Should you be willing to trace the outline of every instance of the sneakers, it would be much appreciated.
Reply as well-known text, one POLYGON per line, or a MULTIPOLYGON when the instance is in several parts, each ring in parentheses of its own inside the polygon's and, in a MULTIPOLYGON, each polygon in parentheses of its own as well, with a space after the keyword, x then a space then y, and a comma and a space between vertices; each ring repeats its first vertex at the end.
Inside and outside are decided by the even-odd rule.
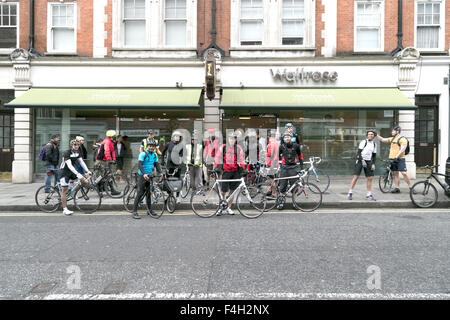
POLYGON ((132 213, 132 218, 137 219, 141 219, 141 218, 137 212, 133 212, 135 213, 132 213))
POLYGON ((376 200, 371 193, 370 195, 366 195, 366 200, 369 200, 376 201, 376 200))
POLYGON ((235 214, 232 210, 231 208, 227 208, 226 212, 228 213, 226 214, 233 215, 235 214))
POLYGON ((348 197, 347 195, 348 200, 352 200, 352 193, 348 193, 348 197))
POLYGON ((72 215, 73 213, 73 211, 71 211, 67 208, 64 208, 63 210, 63 214, 66 215, 72 215))
POLYGON ((181 202, 181 197, 177 197, 176 202, 176 204, 180 204, 181 202))
POLYGON ((395 188, 395 189, 390 192, 392 193, 400 193, 400 189, 399 188, 395 188))

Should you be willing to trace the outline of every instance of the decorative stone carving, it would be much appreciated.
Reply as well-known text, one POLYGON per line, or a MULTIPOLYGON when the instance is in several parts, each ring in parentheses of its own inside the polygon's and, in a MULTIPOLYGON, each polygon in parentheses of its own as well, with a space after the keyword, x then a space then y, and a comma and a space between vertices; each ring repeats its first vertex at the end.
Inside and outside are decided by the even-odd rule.
POLYGON ((417 64, 420 58, 420 54, 418 50, 412 47, 408 47, 401 51, 396 60, 399 65, 398 82, 398 86, 406 89, 409 87, 410 90, 415 90, 416 85, 417 81, 415 77, 415 72, 417 64))
POLYGON ((206 50, 203 57, 204 59, 205 64, 208 59, 215 58, 216 60, 216 90, 221 83, 221 78, 220 74, 221 64, 222 60, 221 59, 222 57, 219 51, 213 48, 211 48, 206 50))
POLYGON ((13 63, 13 67, 15 71, 15 75, 13 83, 15 89, 20 91, 27 90, 31 87, 30 74, 31 69, 30 66, 31 55, 28 51, 21 48, 17 48, 10 54, 10 58, 13 63))

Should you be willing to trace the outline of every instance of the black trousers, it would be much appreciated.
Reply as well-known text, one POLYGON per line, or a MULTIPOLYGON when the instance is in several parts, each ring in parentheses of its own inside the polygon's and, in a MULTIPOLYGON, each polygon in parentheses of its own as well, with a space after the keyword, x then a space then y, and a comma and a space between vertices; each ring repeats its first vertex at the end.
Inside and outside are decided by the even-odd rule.
MULTIPOLYGON (((146 188, 150 187, 150 181, 145 180, 145 179, 142 175, 138 175, 137 182, 137 193, 135 199, 134 205, 133 212, 137 212, 138 206, 139 206, 140 198, 144 195, 146 188)), ((150 205, 151 203, 151 192, 147 192, 147 201, 150 205)))
MULTIPOLYGON (((283 165, 280 170, 280 178, 294 176, 298 175, 297 174, 297 168, 298 167, 294 166, 283 165)), ((289 181, 292 186, 295 183, 297 179, 293 178, 295 179, 291 179, 279 180, 280 191, 283 193, 286 192, 287 186, 289 181)))

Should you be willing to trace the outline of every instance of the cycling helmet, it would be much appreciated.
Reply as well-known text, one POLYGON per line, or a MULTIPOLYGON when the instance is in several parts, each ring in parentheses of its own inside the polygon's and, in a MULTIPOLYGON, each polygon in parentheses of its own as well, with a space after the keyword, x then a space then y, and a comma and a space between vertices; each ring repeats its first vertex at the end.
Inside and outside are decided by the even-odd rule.
POLYGON ((285 128, 293 127, 293 124, 291 123, 287 123, 285 126, 285 128))
POLYGON ((150 140, 147 145, 148 146, 156 146, 156 141, 154 140, 150 140))
POLYGON ((401 131, 401 127, 400 126, 397 126, 393 127, 393 129, 394 130, 400 133, 401 131))
POLYGON ((116 136, 116 131, 114 130, 109 130, 106 132, 106 136, 108 137, 112 137, 116 136))
POLYGON ((227 137, 231 138, 229 137, 237 138, 237 134, 234 132, 232 131, 228 133, 227 136, 227 137))
POLYGON ((370 131, 371 132, 375 135, 373 136, 377 136, 377 134, 376 130, 372 129, 368 129, 366 132, 366 137, 370 131))
POLYGON ((171 137, 173 138, 175 136, 180 136, 181 138, 182 135, 180 131, 176 130, 173 132, 171 137))
POLYGON ((150 129, 146 132, 149 134, 154 134, 154 133, 153 129, 150 129))
POLYGON ((293 134, 291 132, 285 131, 283 135, 284 136, 282 137, 287 136, 293 137, 293 134))
POLYGON ((71 140, 69 144, 71 145, 69 146, 72 146, 76 144, 79 145, 80 143, 78 140, 74 139, 72 140, 71 140))

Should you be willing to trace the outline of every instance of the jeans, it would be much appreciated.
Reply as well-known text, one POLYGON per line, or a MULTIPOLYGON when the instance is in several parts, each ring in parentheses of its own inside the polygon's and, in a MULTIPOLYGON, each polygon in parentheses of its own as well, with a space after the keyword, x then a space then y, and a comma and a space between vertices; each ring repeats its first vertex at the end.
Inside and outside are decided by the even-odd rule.
MULTIPOLYGON (((59 178, 58 170, 57 166, 53 165, 47 165, 45 166, 47 175, 45 180, 45 184, 46 186, 50 186, 51 184, 52 176, 54 176, 54 183, 55 187, 59 178), (56 171, 51 172, 52 169, 56 171)), ((50 188, 46 188, 46 191, 50 190, 48 189, 50 188)))

